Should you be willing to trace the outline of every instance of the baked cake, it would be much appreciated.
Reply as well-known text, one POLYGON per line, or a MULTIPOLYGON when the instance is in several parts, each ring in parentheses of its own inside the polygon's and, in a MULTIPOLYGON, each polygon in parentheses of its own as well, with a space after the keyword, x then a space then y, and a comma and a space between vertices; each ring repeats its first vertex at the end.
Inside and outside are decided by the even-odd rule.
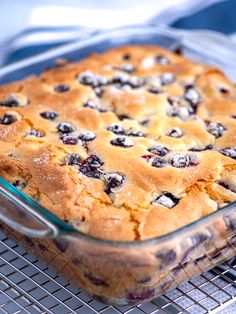
POLYGON ((126 46, 113 49, 102 54, 95 54, 77 63, 61 62, 53 68, 48 69, 38 77, 32 76, 22 81, 0 86, 0 175, 59 217, 74 224, 84 232, 97 237, 115 240, 140 240, 165 234, 215 211, 225 205, 236 200, 236 88, 220 70, 190 61, 176 52, 171 52, 157 46, 126 46))

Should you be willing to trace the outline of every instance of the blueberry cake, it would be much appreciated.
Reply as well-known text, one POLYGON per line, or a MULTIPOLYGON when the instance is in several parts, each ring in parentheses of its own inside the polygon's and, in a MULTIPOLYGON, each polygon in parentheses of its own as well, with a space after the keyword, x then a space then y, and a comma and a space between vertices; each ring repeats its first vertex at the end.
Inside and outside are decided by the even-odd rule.
POLYGON ((71 222, 84 232, 97 237, 115 240, 140 240, 162 235, 194 221, 236 200, 236 88, 220 70, 190 61, 181 55, 181 51, 171 52, 159 47, 151 46, 126 46, 113 49, 102 54, 95 54, 77 63, 61 62, 53 68, 48 69, 38 77, 32 77, 0 87, 0 175, 62 219, 71 222))

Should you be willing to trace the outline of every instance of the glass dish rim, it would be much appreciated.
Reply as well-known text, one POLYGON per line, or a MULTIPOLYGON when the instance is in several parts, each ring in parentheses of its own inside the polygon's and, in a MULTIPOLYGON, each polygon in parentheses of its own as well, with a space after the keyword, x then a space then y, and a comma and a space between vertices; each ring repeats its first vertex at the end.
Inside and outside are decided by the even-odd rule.
MULTIPOLYGON (((59 231, 58 236, 72 236, 78 238, 85 239, 86 241, 101 245, 127 249, 141 247, 163 243, 173 238, 181 235, 189 231, 200 227, 211 219, 218 218, 229 212, 236 207, 236 201, 232 202, 221 208, 213 212, 175 230, 163 235, 141 240, 124 241, 104 239, 90 235, 80 230, 73 225, 64 221, 24 193, 15 188, 12 184, 8 182, 0 176, 0 181, 5 188, 13 192, 17 196, 29 202, 33 210, 40 211, 42 215, 48 219, 59 231)), ((79 49, 87 44, 104 39, 108 39, 117 32, 125 32, 127 37, 127 31, 137 31, 153 32, 157 35, 169 36, 170 38, 180 40, 182 36, 181 31, 177 30, 174 35, 175 29, 159 25, 147 24, 149 25, 134 25, 117 28, 100 33, 96 32, 88 37, 77 42, 63 45, 61 47, 52 49, 46 52, 33 57, 28 58, 28 59, 11 64, 0 69, 0 76, 21 68, 38 63, 47 59, 59 57, 63 53, 67 53, 72 52, 75 48, 79 49)), ((195 30, 186 32, 190 33, 188 34, 201 32, 218 36, 219 34, 222 38, 227 39, 225 35, 214 31, 195 30)), ((15 198, 15 202, 17 203, 17 198, 15 198)))

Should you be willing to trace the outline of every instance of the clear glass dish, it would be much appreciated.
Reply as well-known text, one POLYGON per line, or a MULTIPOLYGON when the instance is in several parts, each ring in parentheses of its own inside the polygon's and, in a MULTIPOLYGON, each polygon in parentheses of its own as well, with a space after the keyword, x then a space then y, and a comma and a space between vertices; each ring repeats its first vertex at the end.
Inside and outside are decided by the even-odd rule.
MULTIPOLYGON (((83 233, 71 225, 63 221, 0 177, 0 211, 1 227, 6 233, 15 238, 60 273, 79 286, 91 295, 107 303, 116 304, 136 304, 155 297, 200 273, 230 258, 236 254, 236 202, 232 203, 209 215, 197 221, 166 235, 147 240, 128 242, 113 241, 98 239, 83 233)), ((149 26, 134 26, 100 34, 96 34, 82 41, 65 46, 0 69, 0 83, 5 83, 20 79, 32 74, 38 74, 46 68, 54 65, 55 59, 62 58, 73 60, 78 60, 93 52, 101 52, 117 45, 134 44, 154 44, 163 46, 171 49, 181 44, 184 54, 194 60, 212 64, 222 68, 233 80, 236 72, 235 45, 225 37, 219 34, 210 32, 194 32, 176 31, 165 27, 149 26)))

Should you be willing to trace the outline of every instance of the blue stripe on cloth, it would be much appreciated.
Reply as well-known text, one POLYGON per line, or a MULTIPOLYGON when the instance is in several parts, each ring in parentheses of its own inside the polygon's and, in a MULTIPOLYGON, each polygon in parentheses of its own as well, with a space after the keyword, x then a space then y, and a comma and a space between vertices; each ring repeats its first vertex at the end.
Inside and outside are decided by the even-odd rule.
POLYGON ((236 0, 230 0, 217 3, 211 6, 206 8, 205 9, 187 17, 182 18, 171 25, 174 27, 188 29, 208 29, 217 31, 222 32, 226 34, 230 34, 231 33, 236 32, 236 20, 235 16, 236 4, 236 0))

